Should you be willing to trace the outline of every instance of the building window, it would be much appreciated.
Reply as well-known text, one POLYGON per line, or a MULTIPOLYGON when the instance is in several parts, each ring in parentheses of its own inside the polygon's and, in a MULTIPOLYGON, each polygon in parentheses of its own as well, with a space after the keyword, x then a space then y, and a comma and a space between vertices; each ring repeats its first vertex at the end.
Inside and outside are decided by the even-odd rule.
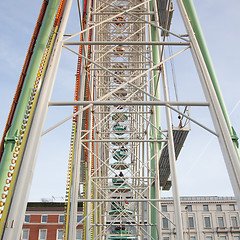
POLYGON ((222 211, 222 207, 219 203, 217 206, 216 204, 216 210, 218 211, 222 211))
POLYGON ((237 217, 233 216, 235 217, 231 217, 232 227, 238 227, 237 217))
POLYGON ((64 223, 64 215, 59 215, 59 223, 64 223))
POLYGON ((209 211, 209 209, 208 205, 203 205, 203 211, 209 211))
POLYGON ((57 233, 57 240, 62 240, 63 238, 64 231, 63 230, 59 230, 58 228, 57 233))
POLYGON ((24 218, 25 223, 30 223, 30 215, 25 215, 25 220, 24 218))
POLYGON ((192 205, 188 205, 184 208, 189 212, 192 212, 192 205))
POLYGON ((211 226, 210 217, 204 217, 204 224, 205 228, 211 228, 211 226))
POLYGON ((212 236, 206 236, 205 240, 212 240, 212 236))
POLYGON ((76 230, 76 240, 82 240, 82 230, 76 230))
POLYGON ((229 204, 229 210, 231 211, 235 211, 235 205, 233 204, 229 204))
POLYGON ((29 238, 29 230, 27 229, 23 229, 22 232, 22 238, 20 239, 24 240, 28 240, 29 238))
POLYGON ((167 229, 168 227, 168 219, 166 218, 162 218, 163 226, 163 228, 167 229))
POLYGON ((163 240, 169 240, 169 237, 163 237, 163 240))
POLYGON ((240 240, 240 236, 233 236, 233 240, 240 240))
POLYGON ((223 217, 218 217, 218 226, 221 228, 225 227, 224 226, 224 222, 223 217))
POLYGON ((189 225, 189 227, 192 228, 194 228, 194 218, 193 217, 189 217, 188 219, 189 223, 188 221, 189 225))
POLYGON ((223 240, 227 240, 227 237, 225 236, 220 236, 220 238, 218 239, 223 240))
POLYGON ((191 240, 196 240, 196 237, 195 236, 191 236, 190 239, 191 240))
POLYGON ((162 212, 167 212, 167 205, 162 205, 162 212))
POLYGON ((40 229, 39 232, 39 240, 46 240, 47 234, 47 230, 45 229, 40 229))
POLYGON ((47 217, 49 216, 46 215, 42 215, 41 218, 41 223, 47 223, 47 217))
POLYGON ((78 215, 77 218, 77 223, 79 223, 82 219, 82 215, 78 215))

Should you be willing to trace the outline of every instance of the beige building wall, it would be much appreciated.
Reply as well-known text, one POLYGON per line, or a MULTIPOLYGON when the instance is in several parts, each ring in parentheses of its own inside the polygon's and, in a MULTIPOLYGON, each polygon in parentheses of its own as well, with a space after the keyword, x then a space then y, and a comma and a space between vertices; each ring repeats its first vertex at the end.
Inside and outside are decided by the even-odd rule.
MULTIPOLYGON (((181 206, 183 226, 184 238, 186 240, 240 240, 239 215, 238 207, 234 198, 232 197, 181 197, 181 206)), ((160 234, 160 239, 165 240, 171 240, 176 239, 175 226, 162 216, 162 230, 160 234)), ((164 198, 161 203, 162 209, 163 214, 173 222, 175 222, 174 217, 174 213, 173 200, 169 198, 164 198)))

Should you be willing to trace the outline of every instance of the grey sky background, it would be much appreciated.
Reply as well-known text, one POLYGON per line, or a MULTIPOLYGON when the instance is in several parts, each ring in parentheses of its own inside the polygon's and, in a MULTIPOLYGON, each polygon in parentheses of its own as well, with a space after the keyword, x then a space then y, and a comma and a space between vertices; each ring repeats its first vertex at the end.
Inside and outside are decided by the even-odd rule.
MULTIPOLYGON (((239 43, 240 35, 240 18, 239 14, 240 4, 238 0, 229 1, 225 0, 194 0, 195 5, 215 69, 232 124, 240 137, 240 79, 239 75, 240 65, 240 47, 239 43)), ((0 135, 4 129, 10 107, 21 71, 32 34, 42 2, 38 0, 20 0, 18 1, 0 1, 0 8, 0 87, 0 135)), ((215 137, 192 124, 192 129, 177 162, 180 195, 184 196, 199 195, 209 195, 228 196, 233 195, 222 155, 215 137)), ((50 199, 53 197, 60 200, 65 194, 66 173, 69 148, 71 121, 43 137, 30 195, 30 201, 38 201, 42 198, 50 199)), ((195 71, 191 62, 189 52, 183 56, 186 62, 177 57, 174 63, 179 96, 179 100, 202 100, 203 98, 195 71)), ((61 63, 54 90, 52 100, 72 100, 73 96, 76 67, 76 57, 63 51, 61 63)), ((45 129, 72 113, 71 109, 65 107, 62 111, 55 109, 50 109, 45 129)), ((200 109, 191 109, 191 116, 212 128, 211 120, 206 110, 200 109)), ((184 34, 176 3, 172 28, 175 33, 184 34)), ((162 196, 171 196, 171 192, 166 192, 162 196)), ((68 25, 67 31, 73 29, 68 25)), ((71 12, 75 16, 75 9, 71 12)), ((168 69, 169 75, 172 70, 168 69)))

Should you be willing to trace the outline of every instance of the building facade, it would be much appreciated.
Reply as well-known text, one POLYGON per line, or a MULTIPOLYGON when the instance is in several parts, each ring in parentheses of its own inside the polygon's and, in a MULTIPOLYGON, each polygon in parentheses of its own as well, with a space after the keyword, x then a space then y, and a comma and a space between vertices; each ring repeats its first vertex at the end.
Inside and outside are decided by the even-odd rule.
MULTIPOLYGON (((25 219, 21 236, 21 240, 58 240, 63 239, 64 227, 64 203, 50 202, 30 202, 28 204, 25 216, 25 219)), ((81 222, 83 215, 82 208, 80 205, 78 209, 77 221, 79 224, 77 227, 77 235, 76 240, 82 240, 82 226, 81 222)))
MULTIPOLYGON (((181 197, 181 210, 183 227, 184 239, 187 240, 240 240, 240 218, 238 208, 236 201, 233 197, 215 197, 208 196, 204 197, 181 197)), ((21 239, 24 240, 58 240, 62 239, 64 228, 64 203, 48 202, 40 202, 36 203, 29 203, 26 212, 21 239)), ((162 220, 161 218, 162 230, 159 234, 159 240, 172 240, 176 239, 176 232, 174 224, 174 213, 173 198, 163 198, 161 202, 162 220)), ((77 227, 77 240, 82 239, 82 226, 81 221, 83 217, 82 207, 79 205, 77 220, 79 224, 77 227)))
MULTIPOLYGON (((184 239, 189 240, 240 240, 239 213, 236 201, 233 197, 181 197, 181 211, 184 235, 184 239)), ((162 230, 160 239, 166 240, 170 240, 175 239, 175 227, 169 220, 169 219, 174 223, 174 208, 172 199, 164 198, 161 203, 163 216, 162 219, 162 230)))

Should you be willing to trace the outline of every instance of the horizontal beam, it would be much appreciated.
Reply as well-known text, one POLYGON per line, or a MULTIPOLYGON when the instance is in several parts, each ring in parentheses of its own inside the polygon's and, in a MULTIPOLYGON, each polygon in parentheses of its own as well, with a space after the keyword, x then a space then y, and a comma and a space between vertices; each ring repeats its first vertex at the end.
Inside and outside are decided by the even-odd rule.
MULTIPOLYGON (((126 72, 135 71, 145 71, 149 69, 147 68, 109 68, 109 70, 116 71, 128 71, 126 72)), ((88 70, 103 70, 100 68, 88 68, 88 70)), ((126 76, 125 73, 124 76, 126 76)))
POLYGON ((126 225, 137 226, 156 226, 156 224, 148 224, 150 223, 141 224, 133 222, 126 221, 126 223, 123 223, 118 220, 118 222, 114 221, 113 221, 108 224, 91 224, 91 226, 109 226, 110 223, 112 227, 113 226, 126 225))
MULTIPOLYGON (((142 176, 144 177, 124 177, 124 179, 145 179, 143 180, 148 179, 155 179, 155 177, 148 177, 142 176)), ((118 177, 114 177, 108 176, 110 177, 92 177, 92 179, 107 179, 120 178, 118 177)))
MULTIPOLYGON (((90 14, 95 15, 114 15, 112 14, 118 15, 119 13, 119 11, 110 11, 112 12, 108 11, 110 12, 93 12, 90 14)), ((137 15, 142 15, 140 16, 145 15, 153 15, 156 13, 152 11, 153 12, 141 12, 132 10, 131 13, 137 15)))
POLYGON ((209 103, 205 102, 181 102, 173 101, 169 102, 165 101, 122 101, 59 101, 57 102, 49 102, 48 106, 80 106, 78 105, 85 106, 90 104, 97 105, 128 105, 135 106, 133 105, 140 106, 138 105, 155 106, 164 106, 168 105, 173 106, 209 106, 209 103))
MULTIPOLYGON (((112 23, 117 25, 121 25, 134 24, 132 23, 137 24, 143 24, 144 23, 145 25, 145 21, 136 21, 138 22, 134 21, 127 21, 121 20, 123 21, 109 21, 105 23, 112 23)), ((93 24, 99 23, 97 21, 93 22, 95 21, 92 21, 89 23, 90 25, 93 24)))
MULTIPOLYGON (((83 143, 86 142, 154 142, 152 143, 159 142, 166 142, 167 140, 160 139, 162 140, 156 139, 105 139, 85 140, 85 139, 80 141, 83 143)), ((122 130, 121 132, 123 132, 122 130)))
POLYGON ((123 46, 128 45, 162 45, 181 46, 187 46, 191 44, 188 42, 156 42, 158 41, 150 42, 138 42, 134 41, 124 42, 118 42, 100 41, 86 41, 76 42, 72 42, 68 41, 70 42, 64 42, 64 45, 125 45, 123 46))
POLYGON ((78 202, 120 202, 124 201, 131 202, 160 202, 163 200, 161 199, 130 199, 126 198, 122 199, 118 199, 112 198, 114 199, 78 199, 78 202))

